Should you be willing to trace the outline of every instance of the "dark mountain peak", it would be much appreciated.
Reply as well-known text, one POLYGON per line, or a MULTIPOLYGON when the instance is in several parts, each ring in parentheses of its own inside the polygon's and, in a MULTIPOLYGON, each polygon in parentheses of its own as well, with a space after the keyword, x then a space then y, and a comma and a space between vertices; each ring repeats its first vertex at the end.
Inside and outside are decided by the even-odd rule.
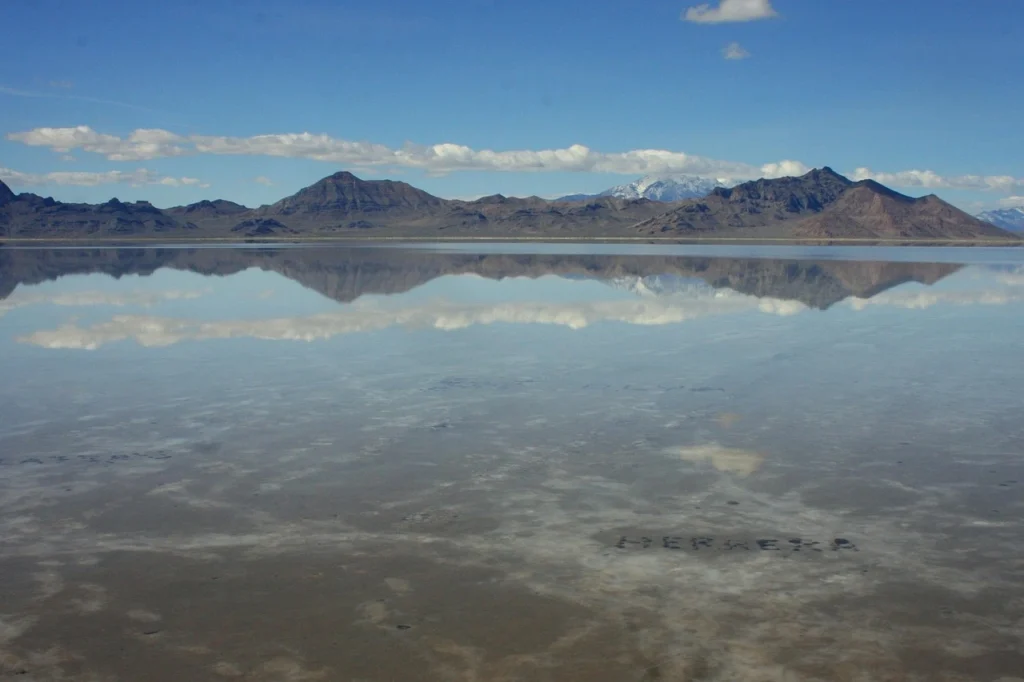
POLYGON ((471 203, 486 204, 502 204, 507 202, 508 198, 501 194, 494 194, 478 198, 471 203))
POLYGON ((125 204, 124 207, 136 212, 152 214, 162 214, 162 211, 154 206, 150 201, 138 200, 130 204, 125 204))
POLYGON ((806 212, 817 212, 833 202, 852 184, 850 180, 826 167, 821 169, 814 169, 802 176, 796 177, 791 176, 768 179, 764 178, 743 183, 731 188, 714 188, 706 199, 718 198, 734 204, 741 204, 748 207, 747 212, 757 213, 782 211, 790 214, 806 212))
POLYGON ((848 185, 853 183, 846 177, 838 173, 828 166, 824 166, 819 169, 813 169, 804 175, 803 178, 818 181, 824 179, 828 179, 834 181, 838 181, 848 185))
POLYGON ((339 171, 323 179, 325 180, 329 180, 337 182, 362 182, 364 181, 349 171, 339 171))
POLYGON ((16 196, 12 190, 4 183, 0 180, 0 206, 4 205, 16 199, 16 196))
POLYGON ((425 209, 441 205, 443 200, 403 182, 386 180, 376 181, 363 180, 346 171, 341 171, 325 178, 274 204, 260 212, 271 214, 289 215, 298 213, 315 214, 331 211, 344 214, 403 210, 408 211, 425 209))
MULTIPOLYGON (((821 185, 849 187, 854 184, 851 180, 835 171, 830 167, 826 166, 819 169, 813 169, 798 178, 793 178, 806 183, 811 183, 821 185)), ((784 181, 787 178, 777 178, 784 181)))
MULTIPOLYGON (((851 186, 851 190, 866 191, 886 197, 894 200, 911 203, 917 200, 895 191, 890 188, 875 181, 869 179, 855 183, 851 186)), ((934 197, 933 194, 928 196, 934 197)))
POLYGON ((231 201, 220 199, 214 200, 202 200, 198 202, 184 206, 173 207, 167 211, 173 215, 209 215, 213 216, 226 215, 243 212, 249 210, 245 206, 231 201))

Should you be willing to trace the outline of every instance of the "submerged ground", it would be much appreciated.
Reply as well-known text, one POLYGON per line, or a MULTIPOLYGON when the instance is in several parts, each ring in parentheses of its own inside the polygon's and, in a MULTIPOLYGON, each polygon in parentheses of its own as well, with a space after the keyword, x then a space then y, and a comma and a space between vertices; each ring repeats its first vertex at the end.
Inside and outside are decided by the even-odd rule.
POLYGON ((645 681, 700 680, 731 682, 1024 680, 1024 361, 1024 255, 1015 250, 745 249, 642 251, 610 246, 588 256, 531 245, 512 255, 429 249, 238 251, 209 251, 3 251, 17 284, 0 305, 0 679, 59 680, 645 681))

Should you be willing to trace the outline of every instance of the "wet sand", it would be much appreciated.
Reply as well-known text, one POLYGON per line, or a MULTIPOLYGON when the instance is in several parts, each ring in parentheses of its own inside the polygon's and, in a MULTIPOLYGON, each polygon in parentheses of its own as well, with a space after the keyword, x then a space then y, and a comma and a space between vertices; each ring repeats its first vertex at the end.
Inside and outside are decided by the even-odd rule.
MULTIPOLYGON (((115 451, 118 433, 109 433, 111 452, 9 454, 5 449, 0 594, 3 674, 38 680, 754 680, 1009 680, 1024 667, 1024 578, 1018 522, 1024 466, 1018 461, 992 459, 982 480, 956 485, 933 474, 912 447, 903 446, 900 462, 803 463, 794 474, 795 454, 774 443, 760 452, 715 444, 659 448, 664 432, 642 442, 622 440, 638 425, 567 422, 529 426, 521 419, 505 438, 486 408, 440 424, 405 416, 368 429, 319 417, 311 423, 241 424, 237 439, 185 441, 153 451, 115 451)), ((725 440, 748 441, 739 423, 711 416, 704 428, 725 440)))

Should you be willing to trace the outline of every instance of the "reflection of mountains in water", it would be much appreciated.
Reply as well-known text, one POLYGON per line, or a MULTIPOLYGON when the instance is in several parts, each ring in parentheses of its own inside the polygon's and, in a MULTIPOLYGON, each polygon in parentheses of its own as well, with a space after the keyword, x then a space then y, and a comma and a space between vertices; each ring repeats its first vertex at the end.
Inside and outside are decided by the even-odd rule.
POLYGON ((230 275, 253 267, 275 272, 339 302, 349 302, 365 294, 398 294, 445 275, 473 274, 493 279, 555 275, 606 280, 612 284, 632 283, 633 290, 643 286, 648 294, 668 293, 675 287, 690 287, 698 279, 717 289, 727 288, 748 295, 798 301, 811 307, 824 309, 851 296, 867 298, 900 284, 913 281, 929 285, 961 269, 961 265, 934 263, 778 260, 661 256, 603 255, 559 255, 446 253, 386 248, 285 248, 263 249, 210 248, 192 249, 0 249, 0 298, 6 298, 18 284, 34 284, 71 274, 102 273, 118 278, 127 275, 148 275, 163 267, 209 275, 230 275))

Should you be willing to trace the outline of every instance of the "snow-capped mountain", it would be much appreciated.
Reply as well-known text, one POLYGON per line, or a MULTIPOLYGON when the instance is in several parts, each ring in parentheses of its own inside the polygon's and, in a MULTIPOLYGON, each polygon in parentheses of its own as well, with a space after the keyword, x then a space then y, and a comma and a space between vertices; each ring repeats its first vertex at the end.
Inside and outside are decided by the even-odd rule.
POLYGON ((719 180, 700 176, 674 174, 676 175, 656 175, 646 176, 630 183, 616 186, 595 195, 579 194, 562 197, 561 201, 583 201, 598 197, 611 196, 628 199, 637 199, 644 198, 654 201, 669 202, 704 197, 716 187, 728 186, 719 180))
POLYGON ((1024 208, 1008 208, 991 210, 980 213, 976 216, 979 219, 990 223, 1006 230, 1020 232, 1024 231, 1024 208))

